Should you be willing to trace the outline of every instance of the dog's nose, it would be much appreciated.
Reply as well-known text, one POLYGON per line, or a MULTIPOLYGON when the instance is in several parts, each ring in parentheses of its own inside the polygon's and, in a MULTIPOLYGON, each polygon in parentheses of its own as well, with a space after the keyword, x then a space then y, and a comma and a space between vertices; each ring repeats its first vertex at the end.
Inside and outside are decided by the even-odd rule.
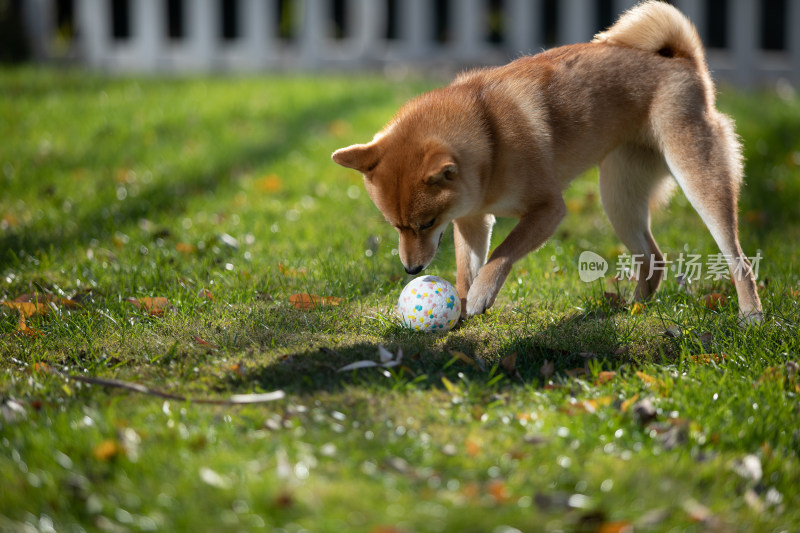
POLYGON ((417 274, 422 271, 424 267, 422 266, 418 266, 411 268, 404 266, 405 269, 408 274, 413 275, 417 274))

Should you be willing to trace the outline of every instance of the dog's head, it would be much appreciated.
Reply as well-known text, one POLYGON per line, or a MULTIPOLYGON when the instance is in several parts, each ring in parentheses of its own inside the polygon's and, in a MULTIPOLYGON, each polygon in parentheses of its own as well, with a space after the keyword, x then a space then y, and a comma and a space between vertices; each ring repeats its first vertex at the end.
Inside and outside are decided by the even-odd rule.
POLYGON ((445 145, 436 141, 400 143, 389 134, 377 136, 371 143, 351 146, 335 151, 331 159, 342 166, 355 169, 363 173, 368 194, 385 218, 399 233, 399 256, 408 274, 417 274, 431 262, 437 251, 445 230, 461 209, 461 169, 456 155, 445 145))
POLYGON ((453 220, 471 213, 481 207, 483 178, 490 166, 491 146, 480 104, 468 87, 449 86, 425 94, 412 100, 400 109, 394 120, 368 143, 354 145, 335 151, 331 158, 342 166, 355 169, 363 173, 368 194, 387 220, 400 233, 399 254, 406 271, 411 274, 419 273, 433 260, 447 226, 453 220))

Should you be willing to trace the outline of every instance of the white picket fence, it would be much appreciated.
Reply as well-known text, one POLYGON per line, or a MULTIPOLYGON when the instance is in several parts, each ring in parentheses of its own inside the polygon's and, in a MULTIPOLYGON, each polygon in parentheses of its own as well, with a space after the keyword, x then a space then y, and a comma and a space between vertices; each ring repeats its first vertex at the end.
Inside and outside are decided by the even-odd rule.
MULTIPOLYGON (((280 69, 321 69, 372 68, 395 65, 429 67, 501 63, 525 53, 534 53, 546 47, 541 16, 545 0, 503 0, 498 2, 503 32, 501 44, 491 44, 486 37, 488 0, 449 0, 449 39, 434 39, 432 0, 395 0, 393 10, 397 31, 391 39, 386 33, 389 0, 345 0, 343 4, 347 23, 347 35, 332 35, 332 0, 291 0, 296 10, 290 39, 280 38, 278 0, 236 0, 239 35, 233 39, 220 38, 221 0, 183 0, 185 35, 182 39, 168 39, 165 0, 128 0, 130 32, 124 39, 112 37, 111 0, 74 0, 74 28, 68 43, 59 38, 54 18, 56 0, 23 0, 26 24, 38 58, 45 60, 68 56, 93 68, 122 72, 258 71, 280 69)), ((769 83, 782 79, 800 85, 800 0, 785 0, 785 49, 768 51, 760 49, 760 0, 727 0, 725 27, 730 47, 708 49, 709 63, 716 76, 741 85, 769 83)), ((557 25, 554 45, 588 41, 596 31, 598 0, 560 0, 555 3, 557 25)), ((703 36, 709 14, 707 0, 677 0, 673 2, 694 21, 703 36)), ((635 4, 636 0, 611 0, 615 16, 635 4)))

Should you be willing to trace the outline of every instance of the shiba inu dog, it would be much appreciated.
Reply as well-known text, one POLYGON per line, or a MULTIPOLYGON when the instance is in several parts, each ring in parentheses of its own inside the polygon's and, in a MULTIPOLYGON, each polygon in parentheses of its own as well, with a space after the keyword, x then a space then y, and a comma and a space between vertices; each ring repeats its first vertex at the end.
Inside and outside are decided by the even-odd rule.
POLYGON ((415 275, 430 263, 451 220, 454 224, 458 293, 465 300, 467 317, 482 313, 493 304, 515 261, 542 245, 551 236, 566 213, 562 192, 574 177, 599 163, 601 203, 617 235, 632 253, 643 257, 634 297, 645 300, 659 287, 663 272, 663 257, 650 231, 650 208, 667 198, 672 185, 677 182, 710 231, 729 264, 737 291, 741 316, 748 322, 761 321, 762 310, 750 264, 740 247, 737 228, 737 196, 743 173, 740 146, 731 120, 715 108, 715 90, 696 29, 678 10, 666 3, 648 1, 625 13, 612 27, 589 43, 560 47, 495 68, 472 70, 458 76, 451 84, 410 100, 371 142, 339 149, 331 156, 336 163, 362 172, 370 198, 399 233, 399 256, 407 272, 415 275), (501 244, 488 256, 495 215, 519 218, 519 222, 501 244))

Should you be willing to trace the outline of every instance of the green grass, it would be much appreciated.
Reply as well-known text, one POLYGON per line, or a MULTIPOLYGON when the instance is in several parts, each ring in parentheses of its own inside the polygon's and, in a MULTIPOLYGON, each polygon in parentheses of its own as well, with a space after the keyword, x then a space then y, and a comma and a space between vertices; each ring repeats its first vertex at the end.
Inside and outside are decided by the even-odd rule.
MULTIPOLYGON (((741 240, 749 256, 761 250, 760 293, 768 317, 763 325, 739 329, 735 293, 727 281, 699 280, 684 290, 671 274, 642 313, 609 305, 603 292, 633 293, 631 283, 580 282, 576 258, 587 248, 611 259, 623 250, 598 205, 595 172, 580 178, 566 194, 571 213, 548 244, 516 265, 493 310, 444 335, 424 335, 404 330, 392 310, 406 280, 395 250, 397 237, 365 195, 360 176, 329 162, 333 149, 369 139, 407 98, 435 85, 422 79, 393 82, 371 76, 281 77, 214 79, 103 78, 82 73, 23 69, 0 72, 0 301, 32 293, 78 301, 75 310, 58 303, 26 322, 40 333, 22 336, 16 311, 4 306, 0 320, 0 530, 323 531, 624 531, 788 531, 800 528, 800 449, 798 381, 791 364, 800 359, 798 253, 800 238, 800 99, 723 90, 719 106, 735 117, 746 149, 748 178, 741 199, 741 240), (72 381, 48 369, 94 377, 128 380, 180 395, 207 399, 284 389, 287 398, 265 405, 209 407, 72 381), (404 367, 336 373, 349 362, 378 358, 378 345, 405 352, 404 367), (344 299, 341 305, 300 311, 289 304, 292 293, 307 293, 344 299), (172 307, 155 317, 128 302, 143 297, 166 297, 172 307), (656 409, 653 422, 637 418, 633 405, 649 397, 656 409), (727 294, 728 302, 717 310, 706 309, 700 297, 712 293, 727 294), (740 466, 747 456, 756 457, 763 474, 754 479, 740 466), (516 352, 518 378, 504 371, 501 361, 516 352), (455 350, 483 363, 485 371, 452 357, 455 350), (598 377, 603 370, 617 372, 607 383, 598 377)), ((667 255, 718 253, 708 232, 680 193, 653 221, 655 237, 667 255)), ((455 279, 452 236, 448 234, 430 272, 455 279)), ((510 231, 513 221, 502 220, 494 244, 510 231)))

